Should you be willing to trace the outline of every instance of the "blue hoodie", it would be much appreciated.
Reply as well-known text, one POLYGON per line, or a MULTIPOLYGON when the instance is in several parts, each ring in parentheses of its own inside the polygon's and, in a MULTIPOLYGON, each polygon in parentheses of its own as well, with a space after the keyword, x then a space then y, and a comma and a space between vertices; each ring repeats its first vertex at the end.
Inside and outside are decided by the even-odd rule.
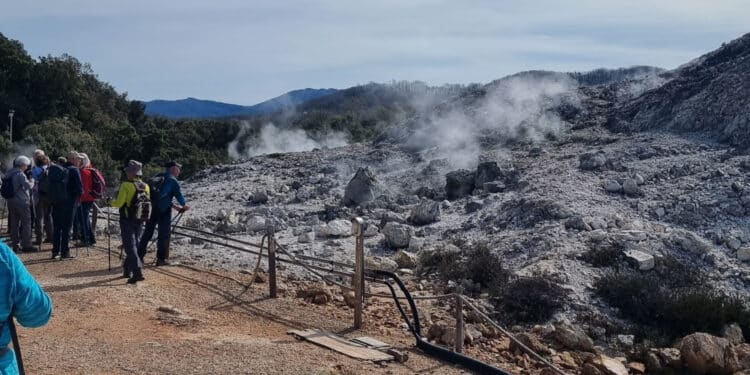
MULTIPOLYGON (((27 270, 20 260, 5 243, 0 241, 0 320, 2 327, 0 334, 0 354, 11 342, 10 330, 7 323, 8 317, 12 309, 15 318, 19 324, 25 327, 39 327, 44 325, 49 321, 52 311, 52 303, 49 297, 27 270)), ((14 352, 10 350, 0 357, 0 374, 4 375, 8 374, 13 375, 18 374, 18 370, 14 352)))

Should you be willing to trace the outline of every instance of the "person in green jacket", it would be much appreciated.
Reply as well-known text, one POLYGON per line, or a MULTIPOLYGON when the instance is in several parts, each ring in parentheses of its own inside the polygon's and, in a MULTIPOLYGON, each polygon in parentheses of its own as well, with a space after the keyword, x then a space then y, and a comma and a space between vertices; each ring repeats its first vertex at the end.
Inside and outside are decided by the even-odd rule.
POLYGON ((0 374, 17 375, 19 371, 14 351, 8 348, 11 339, 9 319, 15 318, 19 324, 25 327, 41 327, 49 322, 52 312, 52 301, 25 267, 21 261, 5 243, 0 241, 0 374))
POLYGON ((137 234, 140 223, 134 211, 135 207, 131 207, 135 202, 137 195, 142 194, 145 190, 145 197, 146 201, 150 201, 149 197, 149 186, 141 180, 142 172, 142 163, 131 159, 125 169, 127 180, 121 183, 117 197, 110 205, 120 209, 120 225, 123 249, 126 254, 123 273, 123 277, 128 277, 127 284, 134 284, 145 279, 142 272, 143 263, 137 253, 137 234))

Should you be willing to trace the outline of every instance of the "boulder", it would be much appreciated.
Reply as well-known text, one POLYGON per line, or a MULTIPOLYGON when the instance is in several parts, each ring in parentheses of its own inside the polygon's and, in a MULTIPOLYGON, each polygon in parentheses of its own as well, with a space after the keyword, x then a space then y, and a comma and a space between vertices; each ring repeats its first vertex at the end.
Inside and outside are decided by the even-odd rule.
POLYGON ((397 271, 399 267, 397 263, 393 260, 389 258, 376 256, 369 256, 365 258, 365 269, 382 270, 392 272, 397 271))
POLYGON ((315 234, 312 232, 305 232, 307 233, 303 233, 298 236, 298 242, 301 243, 312 243, 315 239, 315 234))
POLYGON ((609 180, 604 183, 603 187, 604 187, 605 191, 612 193, 617 193, 621 192, 622 188, 621 184, 618 181, 614 180, 609 180))
POLYGON ((267 227, 267 222, 265 218, 260 216, 251 216, 245 223, 245 227, 247 231, 251 233, 265 231, 267 227))
POLYGON ((553 338, 567 349, 574 350, 593 351, 594 343, 592 339, 585 333, 581 327, 567 324, 556 325, 553 335, 553 338))
POLYGON ((738 260, 743 261, 750 261, 750 247, 742 247, 737 250, 736 256, 737 255, 738 260))
POLYGON ((347 220, 334 220, 324 225, 321 229, 322 234, 327 237, 349 237, 352 233, 352 224, 347 220))
POLYGON ((297 291, 297 298, 302 298, 309 302, 317 304, 326 304, 333 301, 333 295, 330 289, 323 285, 312 285, 297 291))
POLYGON ((582 216, 576 215, 566 220, 564 225, 566 229, 573 229, 581 231, 591 231, 592 227, 586 222, 582 216))
POLYGON ((410 269, 416 267, 418 258, 416 254, 408 252, 403 250, 398 250, 394 256, 394 260, 397 264, 399 268, 406 268, 410 269))
POLYGON ((377 181, 373 172, 369 168, 365 167, 366 168, 359 168, 355 175, 347 185, 342 203, 347 206, 356 206, 366 202, 373 201, 375 197, 377 181))
POLYGON ((725 359, 725 355, 730 344, 727 339, 721 338, 705 333, 696 333, 687 336, 682 339, 679 345, 680 355, 688 370, 692 372, 701 374, 710 373, 716 373, 720 374, 731 373, 727 368, 727 364, 725 359))
POLYGON ((480 210, 483 206, 483 202, 480 200, 475 199, 471 199, 466 203, 465 207, 465 211, 468 215, 468 213, 473 213, 480 210))
POLYGON ((427 200, 424 200, 412 209, 409 219, 410 222, 416 225, 425 225, 429 224, 434 223, 440 220, 440 206, 439 202, 427 200))
POLYGON ((651 255, 638 250, 628 250, 624 252, 626 259, 636 265, 640 271, 649 271, 655 267, 655 258, 651 255))
POLYGON ((493 181, 491 182, 487 182, 482 185, 483 190, 490 193, 499 193, 503 192, 507 188, 505 184, 499 181, 493 181))
POLYGON ((671 241, 678 246, 687 251, 694 254, 699 255, 704 254, 709 252, 712 246, 706 241, 694 233, 689 231, 677 231, 671 235, 671 241))
MULTIPOLYGON (((545 345, 535 336, 531 334, 526 333, 522 333, 514 337, 524 345, 535 352, 543 355, 547 355, 551 354, 550 349, 545 345)), ((514 341, 511 340, 510 346, 510 350, 516 352, 514 351, 524 352, 520 345, 519 345, 514 341)))
POLYGON ((622 187, 623 193, 624 193, 629 196, 637 196, 641 194, 640 188, 639 187, 635 180, 631 178, 626 178, 623 182, 622 187))
POLYGON ((478 187, 483 186, 485 183, 490 182, 497 180, 502 176, 503 172, 496 162, 481 162, 477 167, 474 185, 478 187))
POLYGON ((389 222, 383 227, 382 232, 385 236, 386 243, 389 247, 397 249, 401 248, 405 248, 409 246, 409 242, 413 233, 412 229, 409 226, 393 222, 389 222))
POLYGON ((446 187, 445 185, 446 197, 450 200, 454 200, 471 195, 475 187, 475 174, 471 171, 462 169, 450 172, 446 176, 446 187))
POLYGON ((750 369, 750 344, 743 344, 745 343, 737 345, 731 345, 725 354, 725 358, 727 370, 734 373, 739 371, 746 370, 750 369))
POLYGON ((628 375, 629 373, 627 369, 623 363, 617 360, 601 354, 594 357, 588 362, 595 366, 599 370, 601 374, 608 375, 628 375))
POLYGON ((253 193, 252 198, 252 203, 257 204, 263 204, 267 203, 269 199, 268 196, 267 192, 264 190, 258 190, 253 193))
POLYGON ((579 156, 579 168, 582 170, 596 170, 603 169, 605 166, 607 161, 605 155, 601 152, 588 152, 590 153, 585 153, 579 156))
POLYGON ((722 337, 728 340, 732 344, 738 345, 744 343, 745 341, 742 329, 737 323, 733 323, 725 326, 722 330, 722 337))

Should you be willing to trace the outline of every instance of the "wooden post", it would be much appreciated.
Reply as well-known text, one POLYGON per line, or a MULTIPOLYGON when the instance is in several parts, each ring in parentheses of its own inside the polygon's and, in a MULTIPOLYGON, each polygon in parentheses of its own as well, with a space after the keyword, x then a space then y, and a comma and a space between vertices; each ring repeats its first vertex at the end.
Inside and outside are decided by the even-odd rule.
POLYGON ((268 243, 268 252, 269 282, 269 292, 270 298, 277 298, 277 290, 276 267, 275 240, 275 233, 273 226, 269 226, 267 229, 268 243))
POLYGON ((357 217, 357 218, 352 219, 352 232, 355 236, 356 241, 355 256, 355 267, 353 279, 353 288, 355 292, 354 324, 354 328, 358 329, 362 328, 363 323, 362 319, 364 303, 364 241, 363 224, 364 222, 362 218, 357 217))
POLYGON ((464 329, 463 306, 463 300, 461 294, 456 294, 455 311, 456 324, 455 331, 454 348, 455 352, 459 353, 463 353, 464 337, 464 329))

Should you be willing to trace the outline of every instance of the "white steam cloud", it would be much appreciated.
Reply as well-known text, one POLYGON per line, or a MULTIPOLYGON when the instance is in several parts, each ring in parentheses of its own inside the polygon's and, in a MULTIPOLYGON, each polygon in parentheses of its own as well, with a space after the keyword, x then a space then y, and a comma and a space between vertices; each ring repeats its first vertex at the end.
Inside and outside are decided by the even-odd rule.
POLYGON ((235 160, 245 157, 249 157, 266 154, 309 151, 318 148, 331 148, 345 146, 348 144, 345 134, 338 132, 332 132, 325 134, 323 138, 319 139, 315 139, 309 135, 304 130, 298 129, 282 129, 270 123, 263 126, 256 138, 243 140, 248 143, 245 145, 240 144, 251 129, 249 124, 244 123, 242 129, 236 138, 228 146, 229 156, 235 160))
POLYGON ((562 105, 581 106, 576 90, 577 84, 567 75, 549 75, 540 77, 522 74, 503 79, 486 86, 488 92, 482 98, 475 102, 460 100, 448 110, 438 110, 418 125, 416 131, 407 141, 407 146, 413 149, 429 152, 431 157, 448 159, 454 167, 471 168, 477 164, 482 150, 482 139, 502 140, 517 139, 535 142, 543 140, 546 135, 557 134, 566 125, 554 109, 562 105))

